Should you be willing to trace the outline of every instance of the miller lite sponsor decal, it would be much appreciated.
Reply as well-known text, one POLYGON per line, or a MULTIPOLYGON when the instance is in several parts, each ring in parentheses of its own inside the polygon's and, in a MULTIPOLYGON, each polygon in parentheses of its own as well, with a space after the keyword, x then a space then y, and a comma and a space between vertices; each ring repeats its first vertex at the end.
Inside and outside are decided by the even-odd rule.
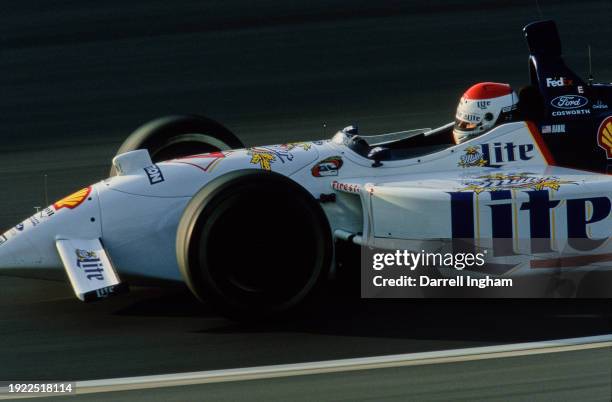
POLYGON ((599 147, 605 150, 608 159, 612 159, 612 116, 610 116, 603 120, 603 121, 600 125, 597 132, 597 140, 599 147))
POLYGON ((144 170, 146 174, 151 185, 154 185, 165 181, 164 177, 160 168, 156 165, 150 165, 152 166, 145 167, 144 170))
POLYGON ((476 103, 478 108, 482 109, 483 110, 487 109, 490 105, 491 103, 492 102, 487 100, 483 100, 481 101, 477 101, 476 103))
POLYGON ((458 166, 463 168, 474 167, 500 167, 507 163, 518 161, 527 161, 533 158, 534 144, 522 144, 516 145, 512 142, 502 143, 496 143, 490 144, 486 143, 474 146, 470 146, 464 149, 465 154, 459 158, 458 166))
POLYGON ((88 280, 104 280, 104 265, 97 253, 95 251, 79 249, 76 249, 75 251, 77 259, 76 266, 82 270, 88 280))
MULTIPOLYGON (((570 249, 583 252, 594 250, 606 243, 612 234, 609 227, 595 236, 590 235, 592 224, 603 228, 612 211, 611 199, 605 195, 597 196, 564 198, 550 197, 554 189, 548 184, 544 186, 534 186, 532 190, 528 190, 529 185, 522 188, 519 196, 513 196, 512 188, 477 193, 470 191, 450 192, 451 204, 451 223, 452 237, 459 239, 476 239, 483 236, 497 239, 512 241, 521 237, 529 239, 530 254, 549 253, 553 251, 551 239, 555 238, 558 244, 566 243, 570 249), (475 203, 479 204, 481 208, 474 208, 475 203), (520 227, 525 228, 525 232, 520 231, 520 227)), ((520 251, 501 242, 493 243, 494 256, 518 255, 520 251)), ((555 178, 544 178, 548 181, 556 181, 555 187, 562 184, 555 178)))
POLYGON ((562 185, 569 184, 578 184, 574 181, 563 180, 554 176, 540 176, 527 172, 519 172, 517 173, 501 173, 478 176, 465 182, 464 187, 461 191, 472 191, 477 194, 484 192, 491 192, 511 189, 528 190, 542 190, 549 189, 556 192, 562 185))
POLYGON ((103 288, 97 289, 95 292, 95 296, 98 298, 106 298, 110 296, 114 293, 115 287, 115 285, 114 285, 103 288))
POLYGON ((91 192, 92 188, 91 187, 87 187, 76 192, 54 203, 53 206, 56 211, 63 208, 74 209, 83 203, 84 200, 88 197, 91 192))

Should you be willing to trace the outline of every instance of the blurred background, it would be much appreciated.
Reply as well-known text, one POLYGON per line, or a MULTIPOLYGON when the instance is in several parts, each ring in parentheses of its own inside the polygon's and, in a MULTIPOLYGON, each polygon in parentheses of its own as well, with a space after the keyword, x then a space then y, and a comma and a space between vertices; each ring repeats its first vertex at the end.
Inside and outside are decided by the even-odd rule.
POLYGON ((527 83, 527 50, 520 31, 525 24, 541 18, 554 18, 558 23, 568 64, 585 77, 588 69, 587 44, 592 46, 595 79, 612 82, 612 0, 577 1, 392 1, 340 0, 303 2, 272 0, 252 2, 244 0, 228 1, 29 1, 2 4, 0 16, 0 139, 0 229, 6 229, 34 212, 33 207, 45 205, 44 178, 47 174, 49 202, 106 176, 116 148, 128 134, 141 124, 158 116, 181 113, 202 113, 225 124, 249 145, 328 137, 347 124, 358 123, 362 134, 422 127, 434 127, 453 120, 455 106, 464 90, 477 81, 509 82, 517 88, 527 83))

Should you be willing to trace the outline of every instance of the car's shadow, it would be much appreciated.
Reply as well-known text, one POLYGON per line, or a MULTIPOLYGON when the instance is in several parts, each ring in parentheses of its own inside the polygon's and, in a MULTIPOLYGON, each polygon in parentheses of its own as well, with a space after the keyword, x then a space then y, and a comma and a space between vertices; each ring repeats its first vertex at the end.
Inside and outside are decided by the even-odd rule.
POLYGON ((293 332, 361 337, 466 340, 495 343, 567 338, 608 333, 612 333, 612 300, 560 299, 539 300, 531 299, 508 300, 504 299, 363 299, 336 283, 314 304, 298 314, 279 321, 253 322, 243 323, 224 319, 208 305, 200 303, 185 289, 145 289, 135 293, 136 301, 114 311, 118 315, 134 316, 181 317, 203 318, 202 328, 195 331, 203 334, 293 332), (209 318, 214 318, 215 325, 210 325, 209 318))

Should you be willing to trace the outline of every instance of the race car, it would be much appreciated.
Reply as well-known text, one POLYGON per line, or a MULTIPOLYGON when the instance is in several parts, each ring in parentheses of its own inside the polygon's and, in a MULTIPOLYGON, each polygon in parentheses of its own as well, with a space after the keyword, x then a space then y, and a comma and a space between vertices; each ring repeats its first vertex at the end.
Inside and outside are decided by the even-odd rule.
POLYGON ((102 299, 126 290, 126 282, 184 282, 198 299, 209 301, 224 312, 236 316, 284 313, 312 296, 329 277, 339 257, 337 245, 341 242, 375 246, 390 240, 472 240, 472 247, 492 238, 490 258, 500 258, 518 269, 584 266, 612 259, 606 249, 612 237, 612 178, 609 174, 612 160, 612 84, 585 83, 564 64, 556 25, 551 21, 538 21, 523 28, 529 49, 530 88, 518 96, 524 119, 503 124, 480 136, 456 145, 452 137, 453 122, 435 129, 423 129, 363 137, 353 125, 337 132, 332 139, 245 148, 238 138, 219 123, 201 116, 169 116, 146 124, 127 138, 113 160, 109 178, 84 188, 33 215, 0 236, 0 272, 44 277, 67 276, 78 298, 85 301, 102 299))

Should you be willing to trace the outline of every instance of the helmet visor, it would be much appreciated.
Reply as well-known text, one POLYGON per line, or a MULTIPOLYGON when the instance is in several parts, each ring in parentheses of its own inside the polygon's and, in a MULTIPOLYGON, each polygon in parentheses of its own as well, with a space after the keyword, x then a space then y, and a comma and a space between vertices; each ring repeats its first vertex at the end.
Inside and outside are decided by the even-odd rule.
POLYGON ((465 132, 470 132, 475 130, 479 127, 482 126, 482 121, 478 122, 470 122, 456 118, 455 121, 455 129, 465 132))

